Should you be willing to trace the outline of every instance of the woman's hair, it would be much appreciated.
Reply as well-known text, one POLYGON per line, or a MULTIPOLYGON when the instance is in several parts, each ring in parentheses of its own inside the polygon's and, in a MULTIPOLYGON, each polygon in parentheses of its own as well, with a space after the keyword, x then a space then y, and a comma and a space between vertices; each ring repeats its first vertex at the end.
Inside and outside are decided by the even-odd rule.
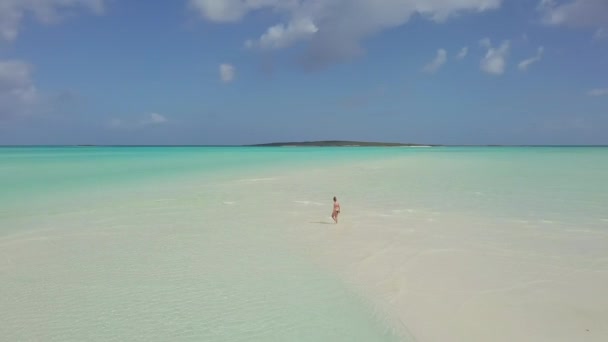
POLYGON ((334 195, 333 199, 335 202, 337 200, 335 196, 334 195))

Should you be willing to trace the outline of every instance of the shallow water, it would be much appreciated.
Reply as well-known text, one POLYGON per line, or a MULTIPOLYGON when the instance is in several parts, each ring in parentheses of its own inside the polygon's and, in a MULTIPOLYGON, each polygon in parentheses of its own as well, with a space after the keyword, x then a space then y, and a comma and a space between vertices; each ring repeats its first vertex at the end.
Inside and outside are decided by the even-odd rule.
POLYGON ((367 304, 332 274, 318 269, 309 261, 292 252, 281 234, 281 222, 257 215, 255 207, 237 206, 244 195, 253 195, 239 190, 240 186, 268 180, 254 175, 259 170, 269 170, 272 164, 285 168, 283 151, 263 150, 256 151, 201 148, 21 148, 0 150, 1 180, 0 247, 1 337, 16 341, 51 340, 198 340, 309 340, 394 340, 393 332, 377 318, 367 304))
MULTIPOLYGON (((581 279, 580 286, 605 283, 608 264, 608 211, 608 148, 285 148, 101 147, 45 148, 0 148, 0 279, 1 335, 11 340, 392 340, 435 340, 428 330, 445 328, 441 337, 456 336, 466 324, 456 318, 440 321, 449 301, 470 314, 484 309, 490 317, 512 319, 497 303, 509 299, 525 308, 534 282, 562 282, 563 269, 581 279), (519 298, 493 296, 486 301, 472 302, 481 293, 502 293, 511 287, 527 290, 519 298), (343 206, 340 225, 330 225, 331 197, 337 194, 343 206), (514 284, 491 271, 501 267, 514 284), (440 328, 429 323, 434 314, 440 328), (491 262, 479 264, 480 255, 491 262)), ((486 337, 483 333, 472 328, 461 336, 486 337)), ((572 288, 555 286, 544 289, 566 294, 572 288)), ((591 320, 606 318, 606 310, 599 308, 591 320)), ((567 303, 556 310, 567 310, 567 303)))

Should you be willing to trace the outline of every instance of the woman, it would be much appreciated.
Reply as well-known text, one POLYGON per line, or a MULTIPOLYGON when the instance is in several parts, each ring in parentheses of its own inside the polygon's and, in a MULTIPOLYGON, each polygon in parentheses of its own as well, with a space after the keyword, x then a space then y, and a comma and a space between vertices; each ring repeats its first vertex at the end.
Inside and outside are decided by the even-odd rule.
POLYGON ((338 221, 338 216, 340 212, 340 205, 335 196, 333 198, 334 203, 333 206, 332 218, 335 222, 337 225, 338 221))

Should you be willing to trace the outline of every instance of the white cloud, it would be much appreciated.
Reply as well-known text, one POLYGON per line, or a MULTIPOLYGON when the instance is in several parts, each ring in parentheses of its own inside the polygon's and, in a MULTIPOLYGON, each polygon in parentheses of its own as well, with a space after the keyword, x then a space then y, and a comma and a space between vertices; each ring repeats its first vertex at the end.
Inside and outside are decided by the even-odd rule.
POLYGON ((537 53, 534 57, 529 58, 522 61, 518 64, 518 69, 522 71, 525 71, 532 64, 538 62, 542 59, 542 57, 544 50, 544 46, 543 48, 542 46, 538 48, 537 53))
POLYGON ((596 88, 598 89, 593 89, 588 92, 588 95, 591 96, 608 96, 608 88, 596 88))
POLYGON ((38 92, 31 78, 32 70, 31 65, 19 60, 0 60, 0 118, 28 113, 32 106, 38 102, 39 97, 38 92))
POLYGON ((510 47, 510 43, 508 40, 503 42, 500 47, 496 48, 492 47, 490 40, 486 38, 481 41, 482 46, 486 47, 488 49, 484 57, 481 62, 480 67, 484 72, 494 75, 502 75, 506 68, 506 58, 508 54, 510 47))
POLYGON ((538 7, 541 12, 543 24, 552 25, 560 25, 574 27, 587 27, 598 28, 608 26, 608 1, 604 0, 574 0, 562 1, 558 4, 556 0, 541 0, 538 7))
POLYGON ((466 13, 478 13, 499 8, 503 0, 328 0, 189 0, 190 7, 199 12, 204 19, 214 22, 235 22, 241 20, 252 11, 268 11, 286 20, 270 27, 257 39, 245 41, 245 46, 276 49, 287 47, 306 40, 309 44, 302 59, 304 65, 312 68, 319 67, 351 57, 361 52, 361 41, 382 31, 406 24, 412 17, 417 15, 436 22, 443 22, 451 17, 466 13))
POLYGON ((233 65, 225 63, 221 64, 220 64, 219 68, 220 80, 225 83, 229 83, 233 81, 235 79, 236 75, 236 69, 233 65))
POLYGON ((467 56, 468 52, 468 47, 463 47, 459 52, 456 57, 456 58, 460 60, 464 59, 467 56))
POLYGON ((301 20, 291 22, 286 26, 283 24, 279 24, 271 27, 256 41, 249 40, 245 42, 246 47, 259 47, 265 49, 278 49, 286 47, 298 41, 306 39, 318 32, 318 29, 314 23, 309 19, 299 19, 301 20))
POLYGON ((437 52, 436 56, 433 61, 432 61, 423 68, 423 71, 430 73, 434 73, 436 72, 446 63, 447 59, 447 54, 446 50, 442 49, 438 49, 437 52))
POLYGON ((219 22, 229 22, 236 21, 242 18, 249 9, 246 6, 246 4, 239 0, 219 0, 221 1, 213 0, 190 0, 189 4, 191 7, 200 11, 203 16, 209 20, 219 22))
POLYGON ((270 8, 276 10, 291 10, 299 6, 299 0, 189 0, 189 6, 199 12, 205 19, 215 22, 236 22, 243 18, 248 12, 264 8, 270 8))
POLYGON ((0 0, 0 40, 11 41, 16 39, 19 33, 21 23, 27 16, 31 16, 43 23, 51 23, 59 20, 62 16, 76 9, 84 9, 100 15, 104 9, 104 0, 0 0))

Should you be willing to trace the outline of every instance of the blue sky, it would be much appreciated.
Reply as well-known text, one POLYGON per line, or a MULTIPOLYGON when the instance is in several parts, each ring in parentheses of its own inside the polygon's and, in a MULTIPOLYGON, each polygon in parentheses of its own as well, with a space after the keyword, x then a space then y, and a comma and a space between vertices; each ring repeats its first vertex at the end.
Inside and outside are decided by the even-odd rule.
POLYGON ((341 139, 447 144, 608 144, 608 0, 184 0, 151 2, 120 0, 0 0, 0 144, 245 144, 278 141, 341 139))

